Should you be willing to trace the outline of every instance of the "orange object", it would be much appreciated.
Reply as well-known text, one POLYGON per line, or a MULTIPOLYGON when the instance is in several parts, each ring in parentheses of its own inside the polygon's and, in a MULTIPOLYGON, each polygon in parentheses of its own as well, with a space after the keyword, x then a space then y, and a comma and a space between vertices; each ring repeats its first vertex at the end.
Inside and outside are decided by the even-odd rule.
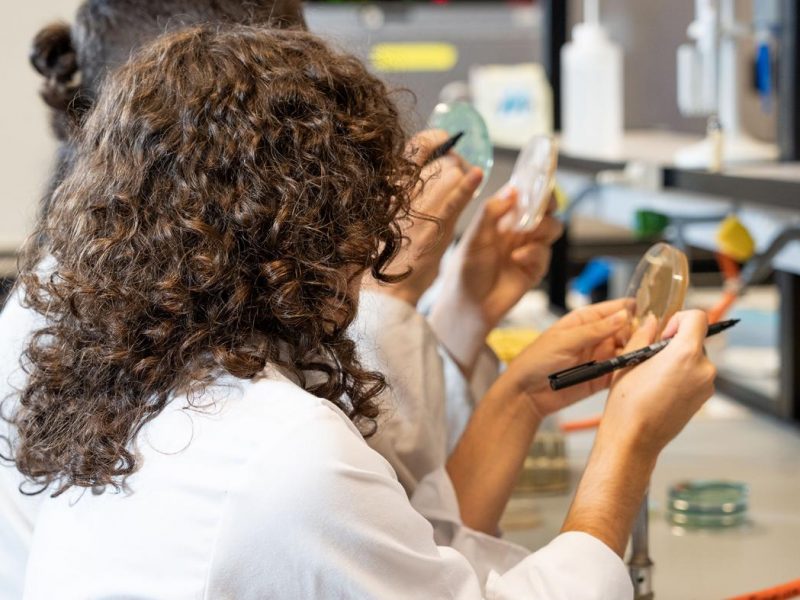
POLYGON ((602 416, 597 416, 587 419, 562 423, 560 426, 561 431, 565 433, 581 431, 597 428, 599 426, 602 416))
POLYGON ((727 600, 783 600, 800 596, 800 579, 798 579, 784 584, 731 598, 727 600))
POLYGON ((725 290, 720 301, 707 312, 709 324, 715 323, 721 320, 730 309, 738 297, 738 292, 739 286, 738 282, 740 271, 739 264, 731 257, 725 254, 720 253, 716 253, 717 262, 724 279, 726 291, 725 290))
POLYGON ((726 281, 738 278, 740 269, 739 268, 739 264, 732 258, 726 254, 716 253, 716 257, 718 265, 723 276, 726 281))
POLYGON ((735 292, 724 292, 722 299, 713 307, 707 311, 709 325, 715 323, 721 320, 735 302, 738 296, 735 292))

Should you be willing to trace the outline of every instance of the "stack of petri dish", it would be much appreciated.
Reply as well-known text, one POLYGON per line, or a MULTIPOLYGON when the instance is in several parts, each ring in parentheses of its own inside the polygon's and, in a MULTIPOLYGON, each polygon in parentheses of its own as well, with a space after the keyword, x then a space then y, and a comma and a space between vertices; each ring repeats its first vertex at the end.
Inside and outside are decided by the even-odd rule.
POLYGON ((717 480, 699 480, 679 483, 670 487, 668 495, 667 510, 667 519, 671 524, 689 529, 715 529, 737 527, 746 523, 748 508, 748 487, 745 483, 717 480))

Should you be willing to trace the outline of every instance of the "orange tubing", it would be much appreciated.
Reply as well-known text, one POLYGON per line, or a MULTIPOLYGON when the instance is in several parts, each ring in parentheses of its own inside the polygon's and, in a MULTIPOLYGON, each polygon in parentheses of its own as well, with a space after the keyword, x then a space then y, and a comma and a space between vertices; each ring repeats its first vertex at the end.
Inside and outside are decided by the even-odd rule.
MULTIPOLYGON (((736 291, 725 291, 720 301, 707 312, 709 324, 713 324, 721 320, 730 309, 735 302, 738 296, 736 291)), ((716 257, 719 268, 726 283, 733 283, 737 281, 739 276, 740 270, 738 263, 731 257, 721 253, 716 253, 716 257)), ((739 287, 735 285, 729 286, 734 290, 739 287)))
POLYGON ((601 420, 601 415, 587 419, 562 423, 560 426, 561 431, 565 433, 581 431, 597 428, 601 420))
POLYGON ((798 579, 784 584, 754 592, 731 598, 727 600, 784 600, 800 596, 800 579, 798 579))
POLYGON ((721 320, 735 302, 738 296, 735 292, 724 292, 720 301, 707 312, 709 325, 715 323, 721 320))
POLYGON ((725 281, 738 278, 740 269, 738 264, 734 259, 727 255, 720 253, 716 253, 715 255, 719 267, 725 281))

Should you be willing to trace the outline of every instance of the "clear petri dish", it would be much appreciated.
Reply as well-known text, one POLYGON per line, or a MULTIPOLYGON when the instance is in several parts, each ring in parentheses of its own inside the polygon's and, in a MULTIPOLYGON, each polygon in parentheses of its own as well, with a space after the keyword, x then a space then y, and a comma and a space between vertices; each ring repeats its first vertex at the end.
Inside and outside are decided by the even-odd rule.
POLYGON ((558 159, 558 143, 552 136, 535 135, 528 143, 517 158, 509 184, 518 190, 518 200, 515 210, 505 217, 502 224, 503 228, 521 231, 534 229, 544 218, 555 183, 555 175, 558 159))
POLYGON ((485 121, 480 114, 471 104, 461 101, 439 103, 434 109, 428 121, 428 127, 436 129, 442 129, 452 135, 462 132, 464 134, 455 146, 453 150, 472 165, 482 169, 484 176, 475 196, 479 194, 488 180, 494 162, 493 157, 493 148, 485 121))
POLYGON ((739 526, 745 523, 747 519, 749 490, 745 483, 720 480, 685 481, 669 487, 667 506, 667 518, 670 523, 687 528, 723 528, 739 526))
POLYGON ((666 243, 658 243, 648 250, 638 264, 630 281, 627 295, 636 301, 632 304, 632 325, 635 330, 651 315, 657 319, 656 337, 660 336, 672 316, 683 307, 684 302, 689 283, 689 269, 687 257, 683 252, 666 243))

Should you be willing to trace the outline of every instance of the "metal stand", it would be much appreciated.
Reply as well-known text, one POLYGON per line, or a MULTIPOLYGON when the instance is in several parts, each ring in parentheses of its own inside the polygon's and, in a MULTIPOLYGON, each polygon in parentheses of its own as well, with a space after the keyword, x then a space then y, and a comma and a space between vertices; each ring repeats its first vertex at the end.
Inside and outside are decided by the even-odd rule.
POLYGON ((629 570, 633 585, 635 600, 649 600, 654 598, 652 582, 652 571, 653 563, 649 556, 649 519, 648 508, 649 490, 645 495, 634 525, 632 536, 632 553, 629 562, 629 570))
POLYGON ((800 159, 800 90, 798 86, 800 82, 800 17, 799 13, 800 9, 796 0, 781 0, 781 31, 778 82, 779 89, 778 118, 777 134, 780 151, 780 159, 787 161, 792 161, 800 159))
POLYGON ((561 73, 560 56, 561 48, 567 41, 567 0, 543 0, 541 4, 542 8, 542 28, 543 36, 542 61, 553 91, 553 104, 554 126, 555 131, 560 130, 561 122, 561 73))
POLYGON ((781 367, 780 380, 780 389, 778 415, 800 421, 800 276, 791 273, 776 271, 774 277, 780 292, 781 301, 780 308, 780 331, 779 335, 781 367))

